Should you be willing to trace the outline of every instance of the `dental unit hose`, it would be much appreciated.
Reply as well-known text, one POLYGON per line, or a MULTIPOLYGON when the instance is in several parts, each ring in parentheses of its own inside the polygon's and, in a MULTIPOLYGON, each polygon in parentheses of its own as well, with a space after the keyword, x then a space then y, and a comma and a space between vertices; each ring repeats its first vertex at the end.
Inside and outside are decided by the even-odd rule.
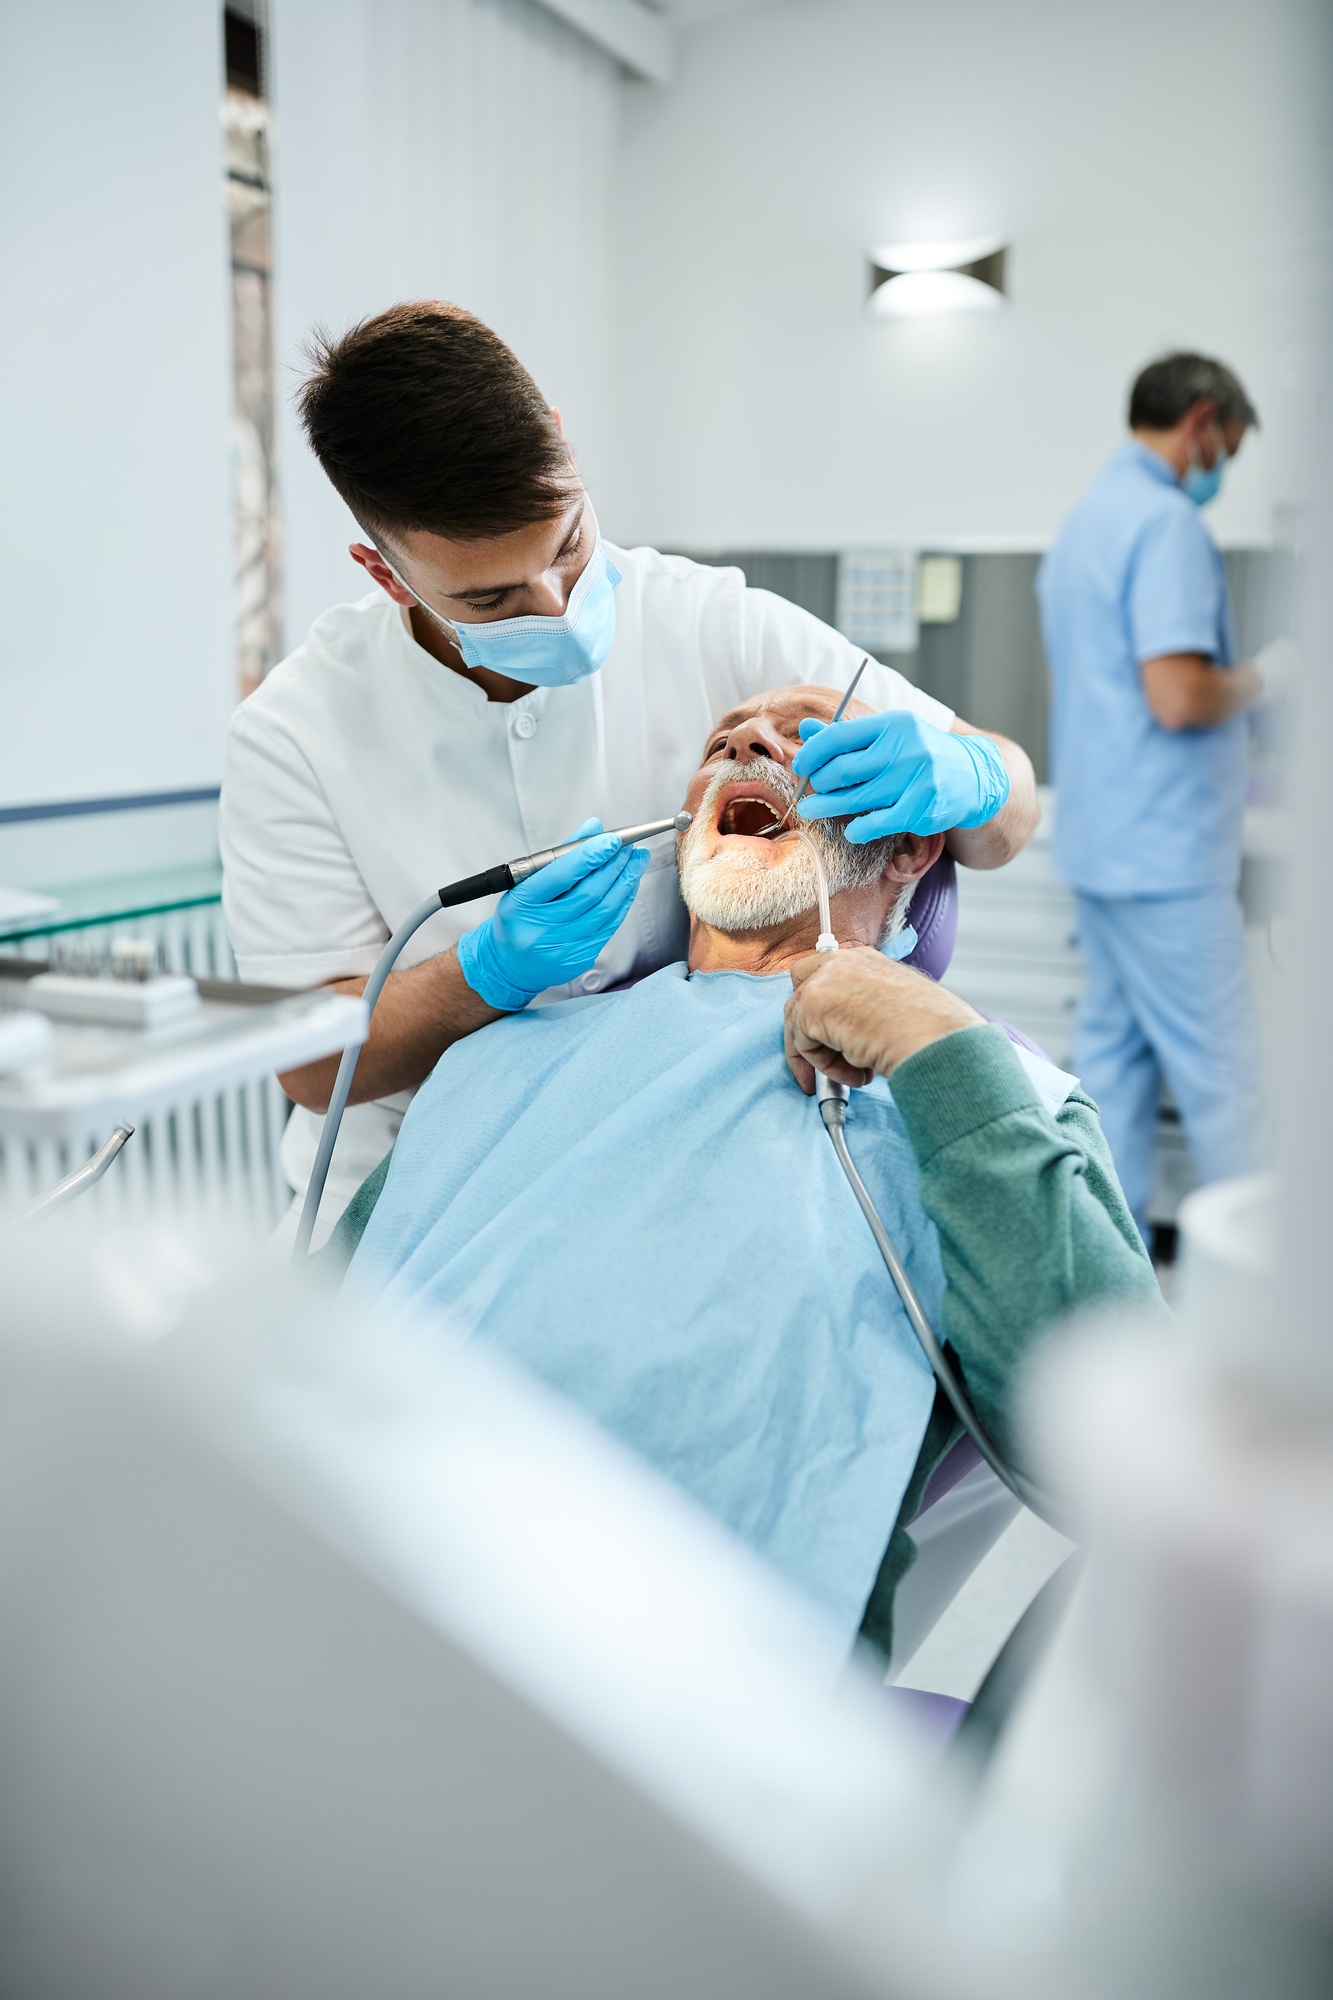
MULTIPOLYGON (((363 990, 368 1023, 388 976, 400 954, 415 932, 440 910, 507 891, 591 838, 603 837, 599 834, 583 836, 524 856, 444 886, 425 900, 398 926, 382 950, 363 990)), ((299 1265, 306 1259, 340 1126, 363 1045, 363 1041, 344 1048, 327 1110, 293 1246, 292 1262, 299 1265)), ((683 832, 691 825, 691 814, 682 811, 667 819, 607 830, 626 847, 669 832, 683 832)))
MULTIPOLYGON (((1006 1462, 984 1427, 959 1376, 934 1331, 904 1265, 850 1154, 845 1134, 850 1088, 817 1070, 815 1093, 820 1115, 839 1163, 866 1220, 913 1330, 960 1425, 990 1469, 1023 1505, 1058 1529, 1063 1527, 1052 1501, 1006 1462)), ((797 827, 810 850, 814 862, 821 928, 815 949, 820 956, 837 952, 839 945, 832 928, 827 876, 818 843, 802 828, 797 827)))
POLYGON ((806 827, 798 823, 793 829, 801 838, 811 855, 816 882, 820 927, 815 949, 818 954, 823 955, 838 951, 838 942, 832 928, 830 896, 826 869, 818 842, 806 827))

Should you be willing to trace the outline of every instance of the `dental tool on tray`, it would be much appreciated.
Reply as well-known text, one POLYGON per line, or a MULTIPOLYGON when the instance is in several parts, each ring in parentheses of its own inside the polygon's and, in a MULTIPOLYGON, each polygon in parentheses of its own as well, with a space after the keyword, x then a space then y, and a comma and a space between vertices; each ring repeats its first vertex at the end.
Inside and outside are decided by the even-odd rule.
MULTIPOLYGON (((443 908, 453 907, 509 890, 589 839, 603 837, 594 833, 522 856, 437 890, 405 919, 383 947, 363 991, 367 1026, 385 982, 403 948, 421 925, 443 908)), ((332 1156, 363 1042, 344 1048, 324 1122, 293 1246, 293 1262, 299 1264, 306 1259, 332 1156)), ((683 810, 669 818, 607 830, 626 847, 667 833, 687 830, 693 817, 683 810)))

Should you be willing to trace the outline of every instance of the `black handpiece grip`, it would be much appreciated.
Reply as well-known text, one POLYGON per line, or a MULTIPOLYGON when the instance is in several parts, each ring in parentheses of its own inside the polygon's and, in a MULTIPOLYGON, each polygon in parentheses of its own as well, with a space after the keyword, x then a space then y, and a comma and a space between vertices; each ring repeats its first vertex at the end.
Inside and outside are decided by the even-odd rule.
POLYGON ((438 891, 440 907, 447 908, 466 903, 488 895, 503 893, 514 886, 514 879, 509 864, 501 864, 490 869, 447 885, 438 891))

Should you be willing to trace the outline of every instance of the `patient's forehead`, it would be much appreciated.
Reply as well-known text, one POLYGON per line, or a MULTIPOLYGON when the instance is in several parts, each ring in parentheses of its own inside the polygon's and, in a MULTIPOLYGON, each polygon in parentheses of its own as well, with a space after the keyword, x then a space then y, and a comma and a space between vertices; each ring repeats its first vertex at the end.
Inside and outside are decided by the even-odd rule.
MULTIPOLYGON (((780 732, 796 738, 799 722, 807 717, 829 722, 843 697, 845 690, 809 685, 768 690, 727 711, 717 719, 706 740, 702 761, 706 761, 714 752, 719 739, 741 722, 761 716, 780 732)), ((854 697, 847 710, 848 717, 869 713, 869 705, 854 697)))

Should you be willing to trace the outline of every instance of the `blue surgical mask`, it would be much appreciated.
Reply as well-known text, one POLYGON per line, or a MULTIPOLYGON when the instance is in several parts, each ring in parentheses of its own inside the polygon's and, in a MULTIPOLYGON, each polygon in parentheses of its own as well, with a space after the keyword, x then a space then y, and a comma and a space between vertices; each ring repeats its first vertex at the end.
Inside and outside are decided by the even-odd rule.
POLYGON ((1187 470, 1182 481, 1182 488, 1190 500, 1198 507, 1205 507, 1216 497, 1221 487, 1228 455, 1220 441, 1212 467, 1206 469, 1201 465, 1193 465, 1187 470))
POLYGON ((609 559, 600 536, 586 565, 571 592, 562 616, 523 616, 487 622, 448 621, 428 606, 423 606, 456 640, 465 664, 472 669, 481 667, 536 686, 551 687, 573 685, 600 669, 609 653, 615 634, 614 590, 622 576, 609 559))

